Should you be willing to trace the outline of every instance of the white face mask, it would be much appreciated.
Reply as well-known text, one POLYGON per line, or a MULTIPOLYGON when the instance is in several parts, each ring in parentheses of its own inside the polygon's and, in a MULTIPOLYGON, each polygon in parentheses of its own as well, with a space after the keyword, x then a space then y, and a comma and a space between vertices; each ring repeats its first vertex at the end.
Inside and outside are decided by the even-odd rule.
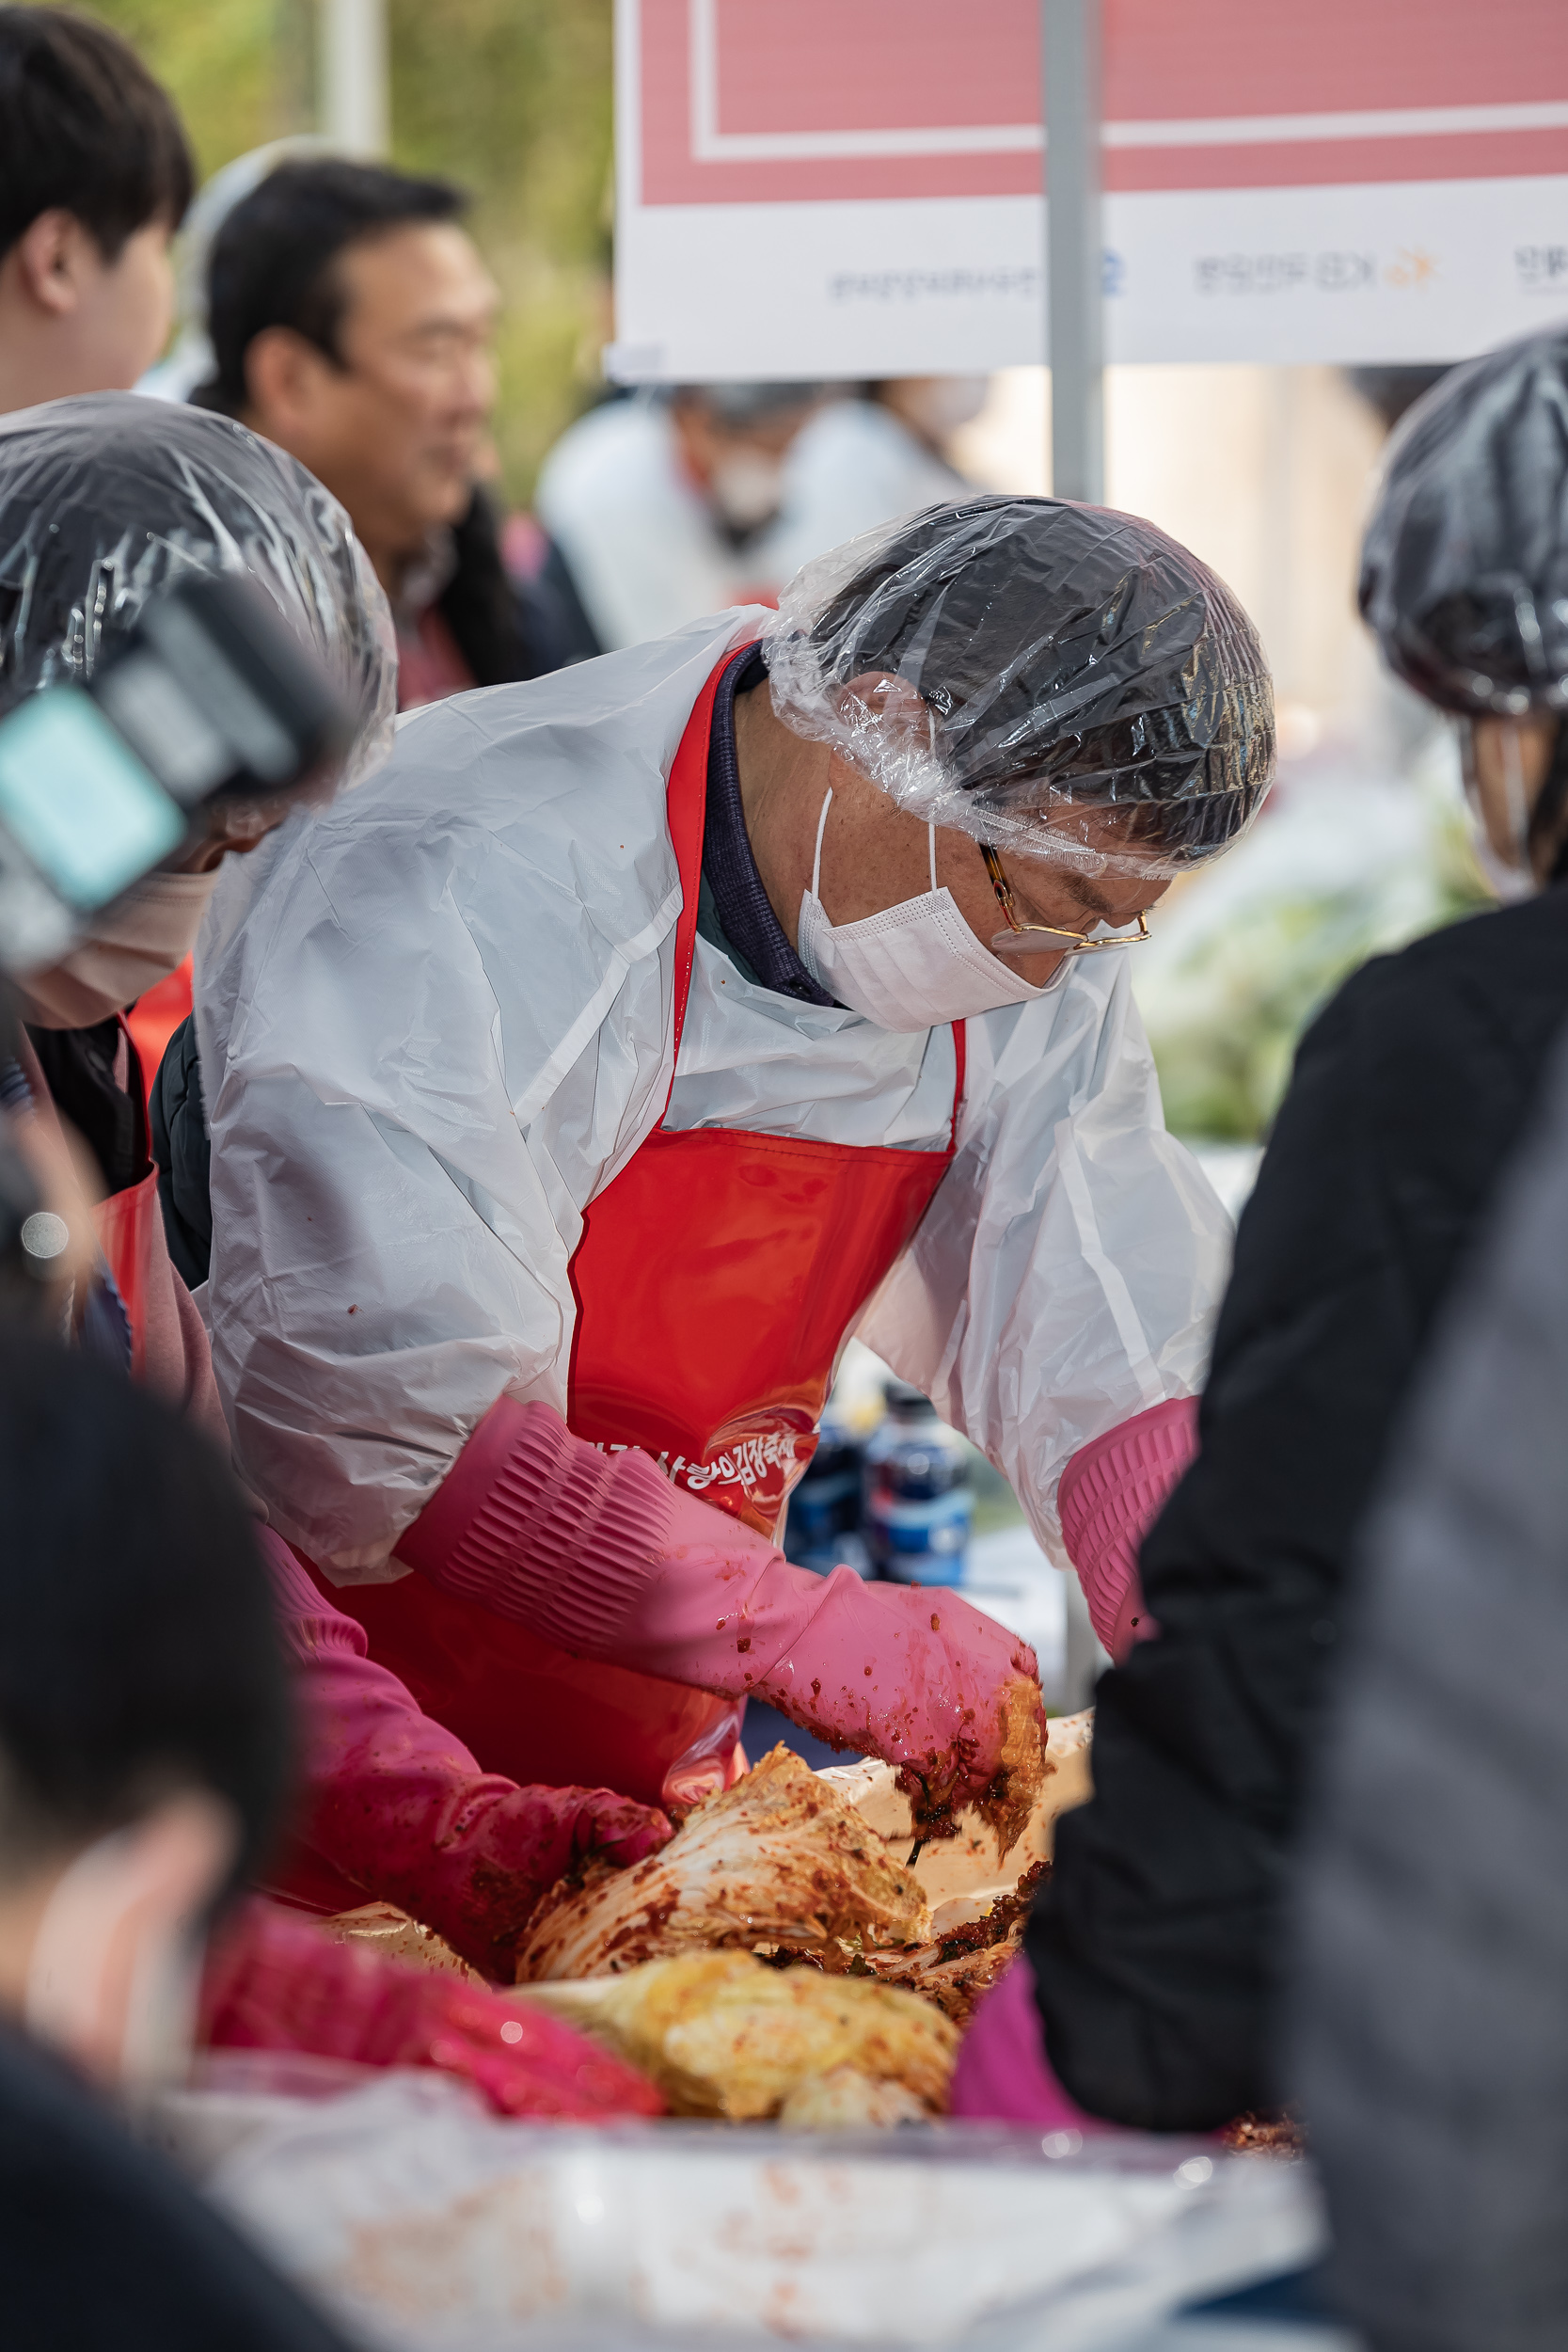
POLYGON ((200 874, 157 872, 148 877, 117 904, 94 918, 92 931, 55 965, 28 976, 24 989, 24 1018, 45 1028, 89 1027, 130 1004, 176 969, 193 946, 200 921, 216 883, 218 868, 200 874))
POLYGON ((709 480, 709 495, 716 510, 726 526, 738 532, 750 532, 759 528, 778 511, 783 494, 784 469, 782 460, 760 451, 739 451, 717 462, 709 480))
POLYGON ((23 2018, 29 2033, 61 2050, 102 2083, 133 2094, 178 2077, 189 2058, 195 2019, 201 1953, 197 1920, 236 1847, 236 1824, 226 1804, 196 1792, 167 1800, 141 1822, 99 1838, 70 1864, 52 1890, 28 1958, 23 2018))
MULTIPOLYGON (((888 1031, 915 1032, 1043 995, 1047 990, 1028 983, 981 946, 948 890, 936 883, 934 826, 928 825, 931 891, 843 927, 831 924, 818 896, 823 834, 832 794, 830 787, 819 817, 812 884, 800 902, 798 953, 812 977, 844 1005, 888 1031)), ((1049 986, 1065 974, 1065 963, 1049 986)))
POLYGON ((990 387, 988 376, 928 377, 905 384, 901 402, 904 413, 918 431, 938 442, 979 415, 985 405, 990 387))

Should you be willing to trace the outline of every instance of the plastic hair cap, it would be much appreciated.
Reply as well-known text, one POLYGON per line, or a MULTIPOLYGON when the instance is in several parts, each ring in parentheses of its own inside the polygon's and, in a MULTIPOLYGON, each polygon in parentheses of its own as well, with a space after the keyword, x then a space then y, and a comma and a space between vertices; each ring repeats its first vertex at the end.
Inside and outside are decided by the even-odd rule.
POLYGON ((396 641, 386 598, 342 508, 299 463, 230 420, 131 392, 71 397, 0 419, 0 714, 40 687, 88 676, 105 651, 133 626, 149 597, 193 571, 244 572, 266 593, 289 625, 320 656, 362 722, 341 783, 356 784, 381 763, 390 744, 396 695, 396 641))
POLYGON ((1391 669, 1426 698, 1457 714, 1518 716, 1532 708, 1568 710, 1568 329, 1559 328, 1510 345, 1453 370, 1411 409, 1389 444, 1363 546, 1358 604, 1391 669))
POLYGON ((798 735, 827 742, 911 814, 1030 856, 1069 863, 1082 871, 1173 874, 1216 854, 1238 839, 1265 798, 1275 767, 1272 683, 1257 632, 1228 588, 1179 544, 1139 517, 1054 500, 994 496, 932 508, 864 535, 805 566, 787 588, 765 638, 774 711, 798 735))

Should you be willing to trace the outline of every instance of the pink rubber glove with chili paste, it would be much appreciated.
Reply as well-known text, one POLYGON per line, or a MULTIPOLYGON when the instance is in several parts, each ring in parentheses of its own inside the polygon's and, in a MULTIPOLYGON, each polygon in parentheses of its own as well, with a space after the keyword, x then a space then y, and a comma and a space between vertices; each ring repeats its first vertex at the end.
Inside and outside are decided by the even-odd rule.
POLYGON ((303 2052, 375 2067, 428 2067, 469 2082, 499 2114, 593 2121, 663 2113, 664 2099, 645 2077, 568 2026, 453 1975, 438 1975, 330 1938, 306 1917, 252 1897, 221 1927, 209 1950, 202 1982, 198 2039, 209 2046, 303 2052))
POLYGON ((1033 1969, 1026 1955, 1021 1952, 983 1998, 959 2047, 949 2093, 949 2113, 956 2118, 1026 2123, 1048 2132, 1074 2131, 1086 2136, 1111 2128, 1078 2106, 1060 2085, 1047 2057, 1033 1969))
POLYGON ((483 1419, 439 1490, 398 1544, 398 1557, 439 1585, 521 1623, 563 1648, 733 1698, 757 1696, 835 1746, 880 1756, 899 1767, 925 1835, 944 1834, 956 1807, 979 1802, 1009 1843, 1038 1778, 1044 1723, 1035 1655, 1024 1644, 951 1593, 863 1582, 845 1567, 823 1579, 792 1565, 762 1535, 673 1484, 639 1450, 608 1454, 573 1436, 550 1407, 501 1398, 483 1419))
POLYGON ((1137 1642, 1152 1638, 1159 1630, 1143 1599, 1137 1558, 1143 1538, 1196 1451, 1197 1399, 1170 1399, 1123 1422, 1078 1451, 1064 1470, 1057 1493, 1063 1541, 1078 1575, 1097 1637, 1117 1664, 1123 1664, 1137 1642))
POLYGON ((511 1982, 515 1946, 540 1897, 576 1862, 592 1853, 626 1867, 657 1850, 673 1834, 666 1815, 610 1790, 565 1787, 523 1787, 481 1770, 465 1744, 422 1711, 400 1679, 368 1657, 364 1629, 331 1605, 274 1530, 257 1531, 269 1565, 284 1643, 295 1664, 303 1733, 302 1769, 290 1818, 291 1847, 277 1883, 300 1899, 345 1910, 372 1898, 396 1904, 434 1930, 486 1976, 511 1982))

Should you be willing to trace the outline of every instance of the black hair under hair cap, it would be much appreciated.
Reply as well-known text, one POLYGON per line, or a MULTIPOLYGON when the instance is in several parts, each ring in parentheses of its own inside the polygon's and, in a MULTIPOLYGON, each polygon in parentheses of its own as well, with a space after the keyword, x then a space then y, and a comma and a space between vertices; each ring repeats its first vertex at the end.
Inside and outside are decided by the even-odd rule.
POLYGON ((167 1407, 108 1367, 9 1330, 0 1333, 0 1820, 12 1839, 45 1850, 90 1839, 126 1823, 173 1788, 195 1786, 230 1802, 243 1829, 236 1882, 255 1868, 277 1812, 288 1765, 288 1689, 267 1573, 233 1475, 215 1449, 167 1407))
POLYGON ((1392 670, 1429 700, 1457 714, 1521 715, 1530 708, 1568 710, 1568 329, 1560 328, 1516 342, 1455 369, 1410 410, 1389 445, 1362 548, 1359 607, 1392 670))
POLYGON ((995 496, 928 509, 808 564, 785 592, 767 643, 774 707, 797 732, 828 741, 914 814, 1029 854, 1139 871, 1180 870, 1223 850, 1246 828, 1267 792, 1275 766, 1272 683, 1258 633, 1231 591, 1188 550, 1140 517, 1051 499, 995 496), (847 692, 852 681, 883 673, 915 692, 919 706, 847 692))

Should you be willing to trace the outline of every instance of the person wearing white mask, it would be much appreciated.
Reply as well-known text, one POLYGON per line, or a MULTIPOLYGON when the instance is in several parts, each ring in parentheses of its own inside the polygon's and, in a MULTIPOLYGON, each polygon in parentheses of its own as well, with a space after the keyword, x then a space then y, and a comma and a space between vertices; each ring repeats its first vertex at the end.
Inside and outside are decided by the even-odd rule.
MULTIPOLYGON (((646 1803, 691 1797, 736 1768, 743 1704, 754 1694, 832 1741, 894 1760, 928 1820, 978 1802, 1006 1821, 1010 1780, 1038 1759, 1039 1695, 1034 1656, 958 1597, 792 1567, 775 1546, 845 1340, 854 1329, 1004 1468, 1055 1559, 1076 1558, 1103 1635, 1119 1646, 1137 1632, 1130 1545, 1181 1459, 1230 1232, 1195 1162, 1163 1132, 1156 1077, 1128 987, 1127 946, 1171 874, 1222 850, 1250 821, 1273 773, 1272 694, 1257 635, 1225 587, 1164 534, 1133 518, 1050 501, 991 498, 931 511, 805 571, 772 615, 742 609, 558 676, 413 715, 380 777, 220 883, 198 1009, 213 1140, 212 1334, 239 1466, 315 1578, 388 1665, 490 1771, 600 1779, 646 1803)), ((368 1771, 355 1803, 370 1848, 394 1807, 368 1771)))
POLYGON ((865 385, 854 397, 825 403, 794 441, 785 462, 782 507, 772 549, 786 575, 847 539, 933 503, 959 499, 973 488, 953 458, 953 436, 981 412, 990 384, 983 374, 895 378, 865 385))
POLYGON ((541 471, 534 505, 603 651, 654 638, 705 612, 748 600, 771 601, 792 570, 774 548, 787 453, 822 397, 817 383, 695 384, 607 402, 574 423, 552 449, 541 471))

